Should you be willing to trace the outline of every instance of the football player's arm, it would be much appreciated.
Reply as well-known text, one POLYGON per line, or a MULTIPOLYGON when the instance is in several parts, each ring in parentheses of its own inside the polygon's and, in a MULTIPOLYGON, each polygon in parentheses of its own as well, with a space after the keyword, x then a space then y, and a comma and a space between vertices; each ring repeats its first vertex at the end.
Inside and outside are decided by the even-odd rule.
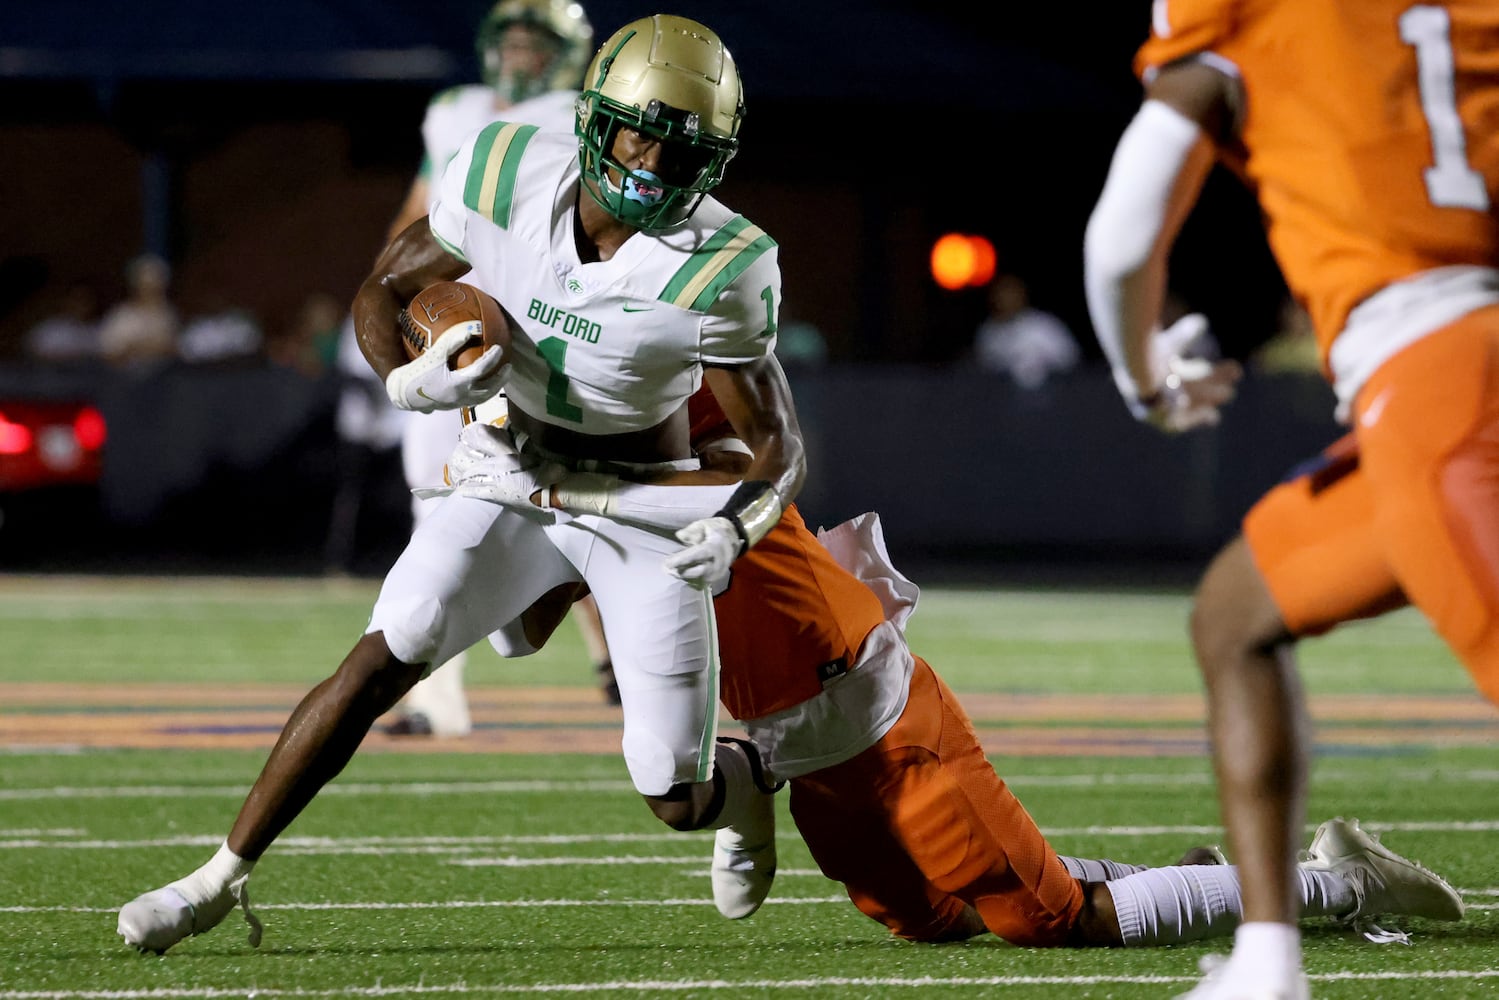
POLYGON ((723 508, 744 476, 752 458, 727 423, 692 439, 700 461, 699 469, 656 472, 624 479, 612 474, 577 472, 569 474, 550 488, 543 506, 575 513, 593 513, 656 530, 676 531, 723 508))
POLYGON ((784 371, 775 355, 771 354, 745 364, 732 366, 710 366, 705 369, 704 378, 736 432, 753 457, 743 474, 745 482, 762 482, 775 491, 780 509, 791 504, 804 483, 806 471, 805 447, 791 392, 784 371))
POLYGON ((690 584, 719 592, 727 582, 732 563, 768 534, 797 495, 806 477, 805 450, 789 386, 773 351, 756 359, 737 365, 706 366, 704 379, 740 438, 753 456, 738 487, 713 516, 692 522, 676 534, 685 549, 665 559, 665 570, 690 584))
POLYGON ((1145 102, 1118 142, 1103 189, 1088 222, 1084 244, 1085 291, 1091 320, 1122 396, 1135 416, 1174 431, 1217 420, 1217 407, 1229 398, 1239 371, 1233 362, 1172 371, 1155 338, 1165 293, 1169 253, 1216 160, 1214 142, 1228 138, 1237 119, 1238 91, 1235 79, 1206 62, 1188 61, 1163 68, 1148 85, 1145 102))
POLYGON ((468 270, 467 264, 455 257, 432 236, 424 215, 420 222, 408 226, 389 243, 356 293, 352 308, 357 341, 365 358, 383 381, 392 371, 408 362, 401 338, 399 316, 411 300, 426 286, 437 281, 456 279, 468 270))
POLYGON ((390 401, 398 408, 422 412, 473 406, 500 391, 503 381, 501 349, 493 344, 477 361, 455 370, 449 366, 449 358, 463 350, 469 335, 460 324, 450 328, 416 359, 408 359, 401 338, 398 317, 419 291, 433 282, 457 279, 470 267, 433 236, 425 217, 409 226, 388 245, 355 296, 352 312, 357 342, 366 360, 384 382, 390 401))

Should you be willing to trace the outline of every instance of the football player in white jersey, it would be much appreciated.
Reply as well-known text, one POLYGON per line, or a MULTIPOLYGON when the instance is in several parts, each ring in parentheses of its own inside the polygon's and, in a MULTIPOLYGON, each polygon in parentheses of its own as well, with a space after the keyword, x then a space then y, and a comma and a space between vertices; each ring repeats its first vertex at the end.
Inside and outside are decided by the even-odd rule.
MULTIPOLYGON (((387 242, 427 214, 435 200, 437 178, 468 136, 496 120, 535 125, 572 135, 578 87, 594 46, 592 26, 578 0, 501 0, 487 13, 476 36, 484 82, 450 88, 437 95, 428 106, 422 126, 423 163, 389 232, 387 242)), ((385 731, 394 735, 466 736, 473 726, 463 683, 468 651, 462 651, 415 686, 395 708, 385 731)), ((400 440, 403 474, 410 489, 442 485, 443 467, 462 426, 458 414, 444 410, 428 414, 397 410, 403 419, 400 440)), ((596 604, 588 595, 574 605, 574 615, 607 701, 618 704, 618 691, 596 604)), ((419 521, 434 501, 412 498, 412 521, 419 521)), ((362 356, 356 363, 369 372, 362 356)))
POLYGON ((238 904, 249 915, 246 882, 255 863, 326 782, 343 768, 377 718, 430 669, 481 639, 501 632, 512 656, 526 648, 525 630, 507 627, 536 602, 587 586, 596 598, 608 633, 623 704, 622 750, 632 782, 659 819, 676 830, 726 830, 743 849, 743 899, 714 899, 725 914, 755 907, 771 888, 775 806, 752 744, 717 741, 718 662, 711 590, 727 583, 733 560, 766 535, 803 485, 806 455, 790 391, 773 351, 782 290, 775 240, 711 196, 737 149, 744 104, 737 67, 716 33, 696 21, 658 14, 627 24, 604 43, 587 70, 575 139, 518 123, 498 122, 469 138, 445 171, 430 219, 407 228, 384 252, 353 303, 360 344, 396 406, 420 411, 476 406, 505 389, 509 414, 503 429, 520 459, 490 470, 487 497, 451 493, 422 521, 381 587, 367 630, 334 673, 296 707, 220 850, 199 869, 122 907, 117 929, 129 945, 158 952, 218 924, 238 904), (686 400, 705 380, 754 457, 742 484, 671 491, 695 511, 692 523, 674 534, 615 520, 606 510, 570 514, 531 506, 544 487, 577 470, 642 478, 698 465, 690 447, 686 400), (505 306, 513 321, 508 358, 496 346, 464 369, 446 367, 468 334, 459 326, 445 333, 421 358, 407 362, 398 331, 399 312, 428 283, 464 276, 505 306))

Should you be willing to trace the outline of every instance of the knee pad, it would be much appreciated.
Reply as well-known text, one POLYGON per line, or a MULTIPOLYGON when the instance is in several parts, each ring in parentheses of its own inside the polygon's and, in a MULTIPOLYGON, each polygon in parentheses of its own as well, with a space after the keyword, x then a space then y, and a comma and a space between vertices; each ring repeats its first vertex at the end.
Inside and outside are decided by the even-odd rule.
POLYGON ((650 796, 664 796, 674 785, 698 783, 709 779, 712 775, 706 764, 707 756, 697 747, 687 749, 671 747, 647 727, 628 727, 622 741, 622 751, 633 785, 640 794, 650 796))
POLYGON ((378 601, 372 613, 367 633, 381 631, 391 652, 404 663, 434 665, 442 638, 443 610, 439 600, 426 596, 409 595, 400 598, 378 601))

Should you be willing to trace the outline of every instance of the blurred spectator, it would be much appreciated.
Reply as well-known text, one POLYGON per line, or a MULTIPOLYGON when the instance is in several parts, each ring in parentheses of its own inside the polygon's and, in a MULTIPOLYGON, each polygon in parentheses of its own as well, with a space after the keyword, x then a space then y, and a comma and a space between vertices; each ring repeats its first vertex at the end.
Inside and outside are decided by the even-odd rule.
POLYGON ((974 349, 979 366, 990 371, 1008 373, 1019 386, 1026 389, 1039 388, 1052 375, 1069 371, 1078 365, 1080 353, 1076 339, 1066 324, 1056 316, 1031 306, 1026 284, 1018 275, 1000 273, 988 288, 989 313, 976 330, 974 349))
POLYGON ((1302 373, 1321 376, 1321 364, 1319 351, 1309 314, 1294 298, 1288 295, 1283 301, 1279 313, 1279 330, 1252 355, 1251 364, 1256 370, 1269 374, 1302 373))
POLYGON ((166 362, 176 357, 176 337, 179 326, 178 313, 168 297, 171 275, 170 267, 164 259, 153 254, 143 254, 130 262, 126 270, 127 293, 125 299, 109 309, 102 320, 99 333, 100 353, 106 361, 117 367, 135 369, 149 368, 166 362))
POLYGON ((96 291, 91 285, 79 283, 69 286, 64 292, 56 312, 40 321, 27 332, 24 339, 24 351, 29 358, 48 363, 69 364, 96 360, 100 353, 99 299, 96 291))
MULTIPOLYGON (((336 460, 337 485, 324 546, 325 571, 331 575, 349 575, 355 571, 359 526, 366 500, 375 494, 376 484, 394 473, 403 481, 401 446, 409 412, 392 407, 383 383, 363 356, 357 342, 352 315, 344 315, 339 324, 334 371, 341 387, 335 418, 338 441, 336 460)), ((403 527, 409 532, 410 522, 403 527)))
POLYGON ((259 357, 265 344, 260 324, 249 311, 226 300, 222 293, 214 291, 205 295, 203 307, 185 324, 178 338, 178 354, 183 361, 192 364, 220 363, 246 360, 259 357))
POLYGON ((266 346, 268 359, 275 364, 298 371, 311 378, 317 378, 333 370, 337 362, 343 306, 331 293, 312 293, 303 303, 290 326, 273 336, 268 337, 266 346))

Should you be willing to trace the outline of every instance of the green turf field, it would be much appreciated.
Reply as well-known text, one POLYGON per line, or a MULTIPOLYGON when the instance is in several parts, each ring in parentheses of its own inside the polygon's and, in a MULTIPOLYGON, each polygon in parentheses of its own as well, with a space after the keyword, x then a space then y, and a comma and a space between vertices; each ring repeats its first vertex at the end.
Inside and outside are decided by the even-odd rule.
MULTIPOLYGON (((286 833, 249 883, 266 938, 252 950, 239 916, 159 957, 134 954, 113 933, 118 905, 199 865, 223 838, 275 732, 252 731, 255 749, 119 749, 87 745, 94 724, 149 726, 162 691, 208 701, 227 685, 265 686, 263 711, 284 718, 288 697, 329 673, 362 628, 375 588, 369 582, 0 578, 0 1000, 68 998, 374 997, 557 994, 622 997, 837 997, 950 996, 1168 998, 1187 987, 1212 943, 1153 950, 1030 951, 989 939, 938 947, 901 944, 854 910, 813 867, 781 804, 780 871, 772 899, 750 920, 728 923, 712 909, 706 872, 711 836, 674 834, 658 824, 631 789, 618 755, 417 751, 372 743, 286 833), (98 685, 141 686, 145 699, 73 710, 98 685), (50 716, 62 730, 44 742, 33 735, 50 716)), ((912 644, 967 699, 996 763, 1061 852, 1159 864, 1221 836, 1185 638, 1185 594, 942 589, 927 590, 911 627, 912 644)), ((1470 906, 1461 925, 1407 923, 1413 946, 1372 946, 1328 924, 1307 924, 1307 963, 1317 998, 1499 997, 1498 715, 1475 698, 1465 675, 1414 614, 1405 612, 1305 645, 1305 675, 1319 718, 1311 818, 1357 815, 1393 847, 1446 875, 1470 906)), ((577 634, 564 625, 549 650, 514 664, 477 651, 468 672, 475 698, 513 687, 573 686, 586 704, 592 681, 577 634)), ((233 710, 197 720, 205 734, 235 726, 233 710)), ((591 708, 579 732, 609 730, 608 714, 591 708)))

